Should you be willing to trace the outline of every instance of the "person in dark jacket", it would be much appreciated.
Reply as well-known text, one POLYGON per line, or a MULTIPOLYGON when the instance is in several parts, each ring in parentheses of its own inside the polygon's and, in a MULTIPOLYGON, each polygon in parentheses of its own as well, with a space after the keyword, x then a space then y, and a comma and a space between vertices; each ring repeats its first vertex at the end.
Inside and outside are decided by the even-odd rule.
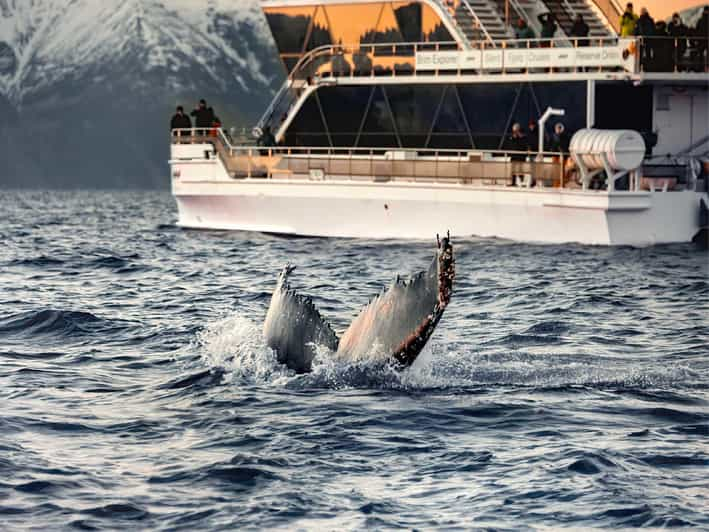
MULTIPOLYGON (((537 152, 539 148, 539 129, 537 121, 531 118, 528 123, 527 135, 528 149, 531 152, 537 152)), ((543 136, 543 143, 542 150, 546 149, 547 145, 549 144, 549 140, 548 136, 544 131, 543 136)))
POLYGON ((655 40, 653 44, 653 51, 654 57, 653 65, 655 70, 662 72, 670 72, 674 70, 674 40, 670 38, 667 29, 667 24, 663 21, 658 21, 655 26, 655 40))
POLYGON ((183 129, 191 130, 191 121, 189 117, 185 114, 182 106, 178 106, 176 109, 176 114, 172 117, 170 126, 174 136, 178 137, 187 136, 191 135, 189 131, 173 131, 175 130, 185 130, 183 129))
POLYGON ((577 39, 578 46, 589 46, 588 36, 590 31, 589 25, 584 21, 583 15, 579 13, 576 17, 573 25, 571 29, 570 37, 577 39))
POLYGON ((553 152, 561 153, 565 155, 569 153, 570 142, 570 138, 567 132, 566 134, 565 126, 561 123, 557 123, 554 128, 554 133, 552 137, 551 146, 553 152))
POLYGON ((207 130, 211 127, 214 120, 214 113, 212 107, 208 108, 205 100, 203 98, 196 109, 191 112, 191 116, 195 116, 195 127, 198 128, 197 134, 203 136, 207 135, 207 130))
POLYGON ((518 123, 514 123, 512 127, 511 133, 506 139, 504 145, 505 149, 514 152, 509 155, 512 162, 512 184, 516 185, 519 179, 524 175, 520 172, 519 165, 515 165, 514 163, 524 162, 527 157, 527 153, 529 149, 529 144, 527 138, 522 129, 521 125, 518 123))
MULTIPOLYGON (((537 16, 542 25, 541 34, 541 39, 549 40, 553 39, 556 32, 558 28, 558 26, 552 13, 548 13, 537 16)), ((545 47, 550 47, 552 43, 543 41, 540 46, 545 47)))
POLYGON ((695 32, 698 37, 709 38, 709 6, 705 6, 703 10, 702 15, 698 21, 695 27, 695 32))
POLYGON ((641 64, 645 70, 652 70, 654 54, 652 38, 655 33, 655 22, 649 14, 647 8, 642 8, 640 16, 637 21, 635 29, 635 34, 636 36, 645 38, 641 44, 640 52, 641 64))
POLYGON ((654 19, 650 16, 648 10, 642 7, 640 16, 638 19, 635 30, 635 35, 641 37, 650 37, 654 36, 655 30, 655 23, 654 19))
POLYGON ((265 126, 261 135, 258 141, 258 145, 262 147, 268 149, 260 150, 260 155, 267 155, 270 153, 268 148, 272 148, 278 145, 277 144, 276 139, 271 130, 270 126, 265 126))
POLYGON ((674 62, 678 70, 684 70, 685 60, 684 60, 687 48, 687 41, 689 34, 689 29, 682 21, 678 13, 674 13, 670 22, 667 27, 667 33, 673 40, 672 44, 674 51, 674 62))

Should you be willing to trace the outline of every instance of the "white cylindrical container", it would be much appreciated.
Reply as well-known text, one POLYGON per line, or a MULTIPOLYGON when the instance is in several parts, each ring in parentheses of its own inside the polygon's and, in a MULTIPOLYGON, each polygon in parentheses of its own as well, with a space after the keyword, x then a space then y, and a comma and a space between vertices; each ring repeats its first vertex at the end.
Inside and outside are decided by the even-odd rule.
POLYGON ((629 130, 613 130, 583 129, 576 132, 570 143, 570 151, 579 155, 588 169, 598 169, 603 168, 603 155, 605 155, 609 165, 614 171, 631 171, 640 167, 644 159, 646 148, 644 140, 637 131, 629 130))

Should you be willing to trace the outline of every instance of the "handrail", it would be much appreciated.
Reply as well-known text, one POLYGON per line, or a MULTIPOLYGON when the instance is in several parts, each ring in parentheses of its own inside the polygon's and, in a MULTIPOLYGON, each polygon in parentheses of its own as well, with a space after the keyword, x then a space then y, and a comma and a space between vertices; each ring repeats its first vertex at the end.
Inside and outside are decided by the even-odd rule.
POLYGON ((455 32, 462 43, 468 44, 468 38, 458 22, 455 15, 456 6, 461 0, 434 0, 434 4, 438 6, 445 15, 448 23, 455 29, 455 32))
MULTIPOLYGON (((486 185, 515 185, 527 188, 538 186, 565 187, 567 157, 560 153, 546 152, 540 156, 530 151, 500 150, 413 148, 380 148, 280 147, 232 146, 226 137, 219 135, 210 137, 182 135, 182 132, 199 132, 192 129, 173 130, 173 142, 179 144, 193 142, 202 145, 210 142, 230 178, 244 178, 271 179, 278 178, 317 181, 327 180, 366 181, 374 183, 402 181, 471 184, 476 181, 487 181, 486 185)), ((179 160, 187 164, 211 158, 200 156, 179 160)), ((207 177, 208 181, 224 179, 207 177)))
MULTIPOLYGON (((525 20, 528 26, 530 26, 535 32, 540 33, 541 29, 541 24, 537 17, 533 16, 529 16, 522 6, 519 4, 518 0, 510 0, 509 4, 514 10, 519 18, 521 18, 525 20)), ((506 25, 508 23, 505 21, 506 25)))
POLYGON ((342 147, 320 146, 278 146, 232 145, 222 128, 207 128, 213 131, 211 135, 202 135, 198 133, 206 128, 192 128, 176 128, 171 130, 173 142, 180 143, 175 139, 192 140, 204 140, 206 144, 212 139, 217 138, 221 141, 232 156, 243 152, 260 151, 268 152, 269 156, 280 155, 348 155, 352 154, 373 155, 385 155, 389 153, 431 153, 445 155, 477 155, 481 154, 495 156, 524 155, 537 158, 540 154, 544 157, 556 157, 562 155, 562 152, 545 151, 540 153, 536 150, 510 150, 469 148, 461 149, 419 147, 415 148, 389 147, 342 147))
POLYGON ((578 14, 575 8, 570 4, 568 0, 562 0, 563 4, 564 4, 567 11, 572 15, 571 20, 573 20, 577 15, 578 14))
POLYGON ((479 18, 478 16, 472 8, 467 0, 461 0, 462 3, 467 9, 474 19, 476 23, 478 28, 482 29, 482 31, 486 38, 486 41, 492 43, 494 48, 496 47, 495 42, 491 37, 479 18))
MULTIPOLYGON (((601 37, 536 39, 509 39, 492 43, 485 41, 473 41, 471 49, 465 50, 457 42, 435 43, 387 43, 344 45, 327 45, 316 48, 301 58, 297 66, 291 73, 290 80, 300 79, 319 84, 329 77, 338 78, 354 77, 403 76, 439 75, 440 71, 457 70, 449 66, 421 73, 413 59, 420 52, 461 51, 473 52, 481 50, 493 50, 492 45, 502 45, 497 50, 529 48, 565 48, 570 47, 580 50, 587 50, 591 47, 617 46, 620 42, 629 42, 625 54, 636 54, 642 65, 642 46, 660 46, 653 44, 669 39, 675 39, 675 59, 673 65, 664 69, 654 66, 656 72, 673 72, 685 68, 680 61, 687 62, 691 59, 680 55, 679 51, 692 50, 692 44, 705 39, 689 36, 685 39, 654 37, 647 38, 637 37, 621 40, 616 36, 601 37), (342 57, 344 61, 339 70, 337 64, 331 63, 332 70, 320 68, 337 57, 342 57), (355 55, 361 55, 363 59, 362 63, 352 62, 355 55), (690 45, 682 48, 680 42, 688 40, 690 45), (306 70, 314 64, 318 66, 311 71, 306 70)), ((519 73, 521 68, 513 65, 503 65, 493 70, 500 71, 504 74, 510 72, 519 73)), ((600 64, 591 66, 594 70, 603 71, 607 68, 617 68, 616 65, 605 67, 600 64)), ((693 61, 704 61, 704 57, 692 56, 693 61)), ((529 68, 521 67, 522 72, 529 73, 529 68)), ((571 65, 566 67, 578 72, 580 67, 576 69, 571 65)), ((554 70, 554 64, 549 64, 546 68, 554 70)), ((648 67, 641 71, 652 71, 648 67)), ((569 70, 556 70, 563 73, 569 70)))
MULTIPOLYGON (((259 123, 259 127, 272 117, 274 112, 288 90, 298 90, 294 82, 299 80, 318 85, 328 78, 395 76, 439 76, 442 71, 460 71, 449 67, 423 72, 418 70, 415 58, 418 52, 465 51, 459 42, 446 42, 424 43, 404 42, 400 43, 382 43, 347 45, 323 45, 312 50, 300 58, 281 90, 274 99, 259 123), (329 70, 320 68, 336 56, 353 58, 358 53, 365 58, 361 65, 346 63, 349 72, 335 68, 329 70), (311 65, 317 65, 311 72, 307 70, 311 65)), ((704 40, 694 36, 689 36, 685 39, 674 38, 673 57, 669 66, 662 66, 654 57, 650 62, 643 54, 644 49, 669 38, 656 37, 646 38, 635 38, 624 53, 636 54, 637 60, 632 72, 678 72, 682 70, 706 70, 706 57, 681 55, 679 51, 689 51, 694 43, 704 40), (702 65, 694 66, 687 63, 704 61, 702 65), (688 46, 679 45, 682 41, 689 42, 688 46)), ((501 49, 546 47, 553 48, 570 46, 578 50, 592 46, 615 46, 620 42, 617 36, 601 37, 540 39, 509 39, 501 41, 472 41, 467 51, 491 50, 493 46, 501 45, 501 49)), ((505 63, 491 71, 504 73, 530 73, 530 68, 509 66, 505 63)), ((591 66, 593 71, 602 72, 607 67, 591 66)), ((584 69, 571 66, 572 72, 580 73, 584 69)), ((478 69, 479 73, 488 72, 489 68, 478 69)), ((555 70, 565 75, 568 70, 555 70)), ((556 72, 551 64, 548 72, 556 72)))
POLYGON ((267 122, 271 119, 276 108, 281 102, 285 94, 289 91, 290 87, 290 80, 286 79, 284 83, 279 90, 272 100, 269 106, 263 114, 261 118, 256 125, 254 129, 258 128, 263 129, 267 122))
POLYGON ((709 55, 695 53, 706 50, 709 43, 709 37, 699 37, 690 34, 683 37, 662 36, 644 37, 635 37, 637 52, 639 72, 644 73, 679 73, 683 71, 691 71, 703 73, 709 72, 709 55))
POLYGON ((334 44, 322 45, 311 50, 302 56, 291 71, 288 78, 290 81, 297 79, 296 73, 302 70, 315 59, 324 55, 328 55, 326 51, 337 51, 347 49, 353 50, 372 49, 378 48, 383 49, 385 48, 390 49, 394 47, 399 48, 414 48, 415 50, 424 48, 429 50, 433 49, 437 50, 443 47, 447 49, 454 46, 462 51, 460 43, 453 41, 433 42, 435 43, 415 42, 387 43, 362 43, 346 45, 344 44, 334 44))

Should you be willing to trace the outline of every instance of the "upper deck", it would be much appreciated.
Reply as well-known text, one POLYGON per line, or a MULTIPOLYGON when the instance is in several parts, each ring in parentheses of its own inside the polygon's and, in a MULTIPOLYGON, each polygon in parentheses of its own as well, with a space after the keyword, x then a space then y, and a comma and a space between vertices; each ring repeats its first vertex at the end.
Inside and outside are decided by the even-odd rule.
POLYGON ((614 30, 619 16, 616 3, 588 0, 265 0, 261 2, 289 76, 258 124, 259 128, 271 127, 278 141, 294 145, 483 148, 501 147, 512 123, 536 121, 547 106, 566 110, 564 123, 570 134, 583 127, 628 128, 659 137, 657 153, 682 153, 705 136, 709 61, 706 37, 668 38, 619 38, 614 30), (552 11, 561 26, 552 39, 513 39, 508 23, 521 18, 534 28, 538 13, 552 11), (568 17, 583 10, 591 15, 588 39, 569 37, 568 17), (503 22, 499 30, 492 23, 495 17, 503 22))
POLYGON ((708 71, 707 36, 689 35, 685 38, 619 39, 615 31, 621 13, 616 2, 608 0, 420 0, 396 1, 368 0, 262 0, 262 5, 284 65, 291 79, 304 80, 322 76, 344 78, 415 76, 444 77, 470 75, 548 74, 552 75, 581 74, 575 78, 594 79, 596 73, 611 73, 618 77, 630 75, 653 79, 708 80, 704 74, 708 71), (536 38, 540 33, 538 15, 552 12, 559 26, 552 38, 536 38), (588 21, 589 33, 587 38, 571 37, 570 18, 580 15, 588 21), (510 25, 516 20, 527 22, 534 38, 516 39, 510 25))

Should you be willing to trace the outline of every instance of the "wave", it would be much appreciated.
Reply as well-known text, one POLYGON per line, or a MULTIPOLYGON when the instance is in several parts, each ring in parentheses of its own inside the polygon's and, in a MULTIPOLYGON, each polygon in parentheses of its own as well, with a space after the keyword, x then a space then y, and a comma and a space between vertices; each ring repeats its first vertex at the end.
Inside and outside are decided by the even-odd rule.
POLYGON ((54 266, 60 266, 65 264, 66 260, 44 255, 32 258, 18 259, 9 262, 9 266, 18 266, 33 267, 44 268, 54 266))
POLYGON ((123 256, 109 253, 95 251, 91 254, 98 255, 92 258, 83 255, 79 256, 72 256, 61 258, 45 255, 34 257, 16 259, 9 262, 10 266, 45 269, 48 268, 59 268, 64 267, 73 269, 89 269, 104 268, 114 270, 118 273, 122 273, 126 270, 131 271, 139 271, 147 268, 144 266, 136 265, 136 261, 141 258, 139 254, 131 254, 123 256))
POLYGON ((37 311, 31 311, 13 315, 0 320, 0 336, 20 335, 29 337, 46 335, 71 336, 79 334, 86 334, 103 330, 110 326, 109 322, 89 312, 48 309, 37 311))

